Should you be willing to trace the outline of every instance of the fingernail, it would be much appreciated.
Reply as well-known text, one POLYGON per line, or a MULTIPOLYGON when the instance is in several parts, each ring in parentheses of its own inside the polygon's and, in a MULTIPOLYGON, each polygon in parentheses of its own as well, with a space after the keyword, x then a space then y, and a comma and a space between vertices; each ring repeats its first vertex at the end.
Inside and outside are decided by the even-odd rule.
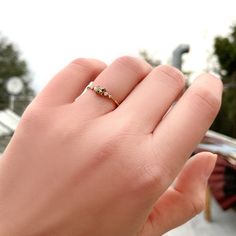
POLYGON ((221 76, 217 73, 212 71, 208 73, 210 74, 217 78, 221 80, 221 76))
POLYGON ((205 175, 206 179, 208 179, 213 171, 217 160, 217 154, 209 154, 209 155, 211 159, 211 161, 209 161, 209 165, 206 167, 205 171, 205 175))
POLYGON ((212 153, 211 154, 209 153, 210 160, 208 165, 205 170, 205 175, 206 179, 209 179, 210 176, 215 167, 216 162, 217 158, 217 155, 212 153))

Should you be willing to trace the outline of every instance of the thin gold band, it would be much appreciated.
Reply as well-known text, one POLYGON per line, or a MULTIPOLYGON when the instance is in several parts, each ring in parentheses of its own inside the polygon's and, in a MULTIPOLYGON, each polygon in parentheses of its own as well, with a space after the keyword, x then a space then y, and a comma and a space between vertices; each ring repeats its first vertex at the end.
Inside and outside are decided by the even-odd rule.
POLYGON ((110 99, 118 106, 120 105, 118 101, 114 99, 112 95, 103 87, 99 86, 95 86, 94 87, 93 82, 89 82, 91 83, 87 86, 87 89, 89 89, 93 91, 97 94, 101 96, 102 96, 106 97, 110 99))

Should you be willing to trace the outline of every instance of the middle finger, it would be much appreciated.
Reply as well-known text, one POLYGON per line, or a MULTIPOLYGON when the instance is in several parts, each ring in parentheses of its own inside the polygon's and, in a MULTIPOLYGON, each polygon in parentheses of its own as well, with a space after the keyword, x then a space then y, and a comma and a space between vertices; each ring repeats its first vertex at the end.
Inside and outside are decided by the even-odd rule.
POLYGON ((179 94, 183 91, 184 85, 184 78, 181 72, 173 67, 167 66, 157 66, 136 88, 135 88, 122 105, 117 111, 121 117, 120 113, 125 114, 125 116, 123 115, 129 121, 135 121, 135 124, 138 125, 143 133, 149 133, 153 131, 156 126, 169 109, 173 102, 178 98, 179 94))

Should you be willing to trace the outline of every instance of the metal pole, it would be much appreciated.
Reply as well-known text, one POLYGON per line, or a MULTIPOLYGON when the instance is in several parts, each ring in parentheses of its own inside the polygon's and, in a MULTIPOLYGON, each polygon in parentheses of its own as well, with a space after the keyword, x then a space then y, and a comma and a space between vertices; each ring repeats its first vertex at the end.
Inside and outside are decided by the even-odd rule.
POLYGON ((9 107, 13 112, 14 110, 15 96, 14 95, 10 95, 9 106, 9 107))
POLYGON ((180 70, 182 69, 182 58, 183 54, 188 53, 190 49, 190 46, 186 44, 182 44, 180 45, 173 51, 172 60, 172 65, 180 70))

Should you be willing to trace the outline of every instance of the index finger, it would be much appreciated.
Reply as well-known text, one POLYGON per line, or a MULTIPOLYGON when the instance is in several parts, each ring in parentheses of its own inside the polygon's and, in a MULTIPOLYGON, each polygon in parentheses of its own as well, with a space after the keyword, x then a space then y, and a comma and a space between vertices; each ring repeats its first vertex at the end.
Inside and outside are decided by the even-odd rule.
POLYGON ((211 125, 215 118, 220 108, 222 92, 223 88, 221 80, 210 74, 203 74, 197 78, 193 84, 184 94, 173 108, 169 112, 157 126, 153 133, 152 142, 152 146, 155 152, 158 153, 158 160, 156 157, 156 166, 162 166, 168 173, 167 185, 171 183, 183 166, 186 161, 211 125))

